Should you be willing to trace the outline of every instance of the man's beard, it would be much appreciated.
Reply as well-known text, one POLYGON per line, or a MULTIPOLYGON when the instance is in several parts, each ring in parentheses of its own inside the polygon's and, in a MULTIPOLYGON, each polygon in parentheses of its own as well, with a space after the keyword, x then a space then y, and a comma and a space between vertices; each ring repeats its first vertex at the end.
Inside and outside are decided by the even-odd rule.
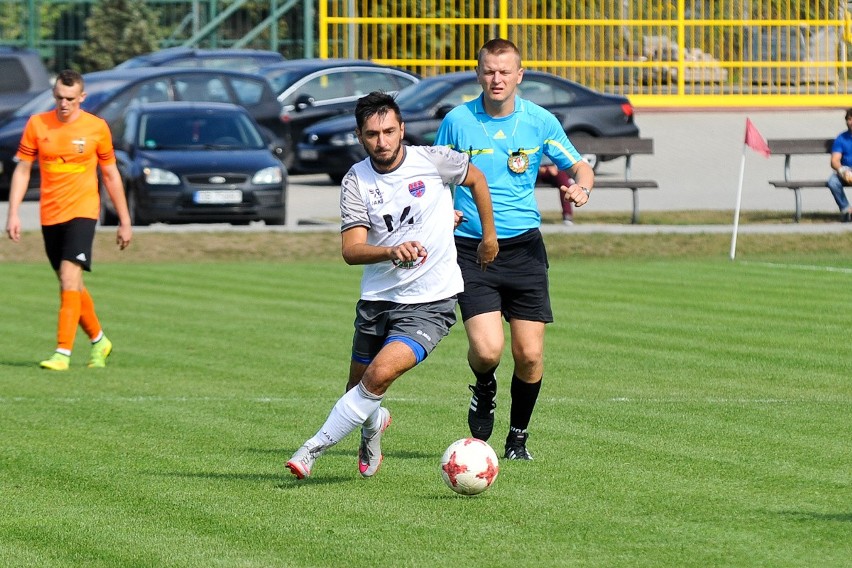
POLYGON ((380 158, 376 156, 371 156, 371 159, 374 164, 381 167, 387 167, 391 166, 398 156, 401 150, 401 145, 387 158, 380 158))

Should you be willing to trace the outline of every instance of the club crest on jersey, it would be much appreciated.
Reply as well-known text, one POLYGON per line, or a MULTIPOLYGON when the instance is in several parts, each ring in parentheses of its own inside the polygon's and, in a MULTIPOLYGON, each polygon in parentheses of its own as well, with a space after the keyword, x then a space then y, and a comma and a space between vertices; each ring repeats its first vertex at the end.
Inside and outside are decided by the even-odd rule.
POLYGON ((80 139, 73 140, 71 141, 72 143, 75 147, 78 154, 82 154, 84 151, 86 142, 85 139, 80 138, 80 139))
POLYGON ((408 187, 408 191, 412 196, 417 198, 422 197, 425 192, 425 183, 419 180, 418 181, 410 183, 408 187))

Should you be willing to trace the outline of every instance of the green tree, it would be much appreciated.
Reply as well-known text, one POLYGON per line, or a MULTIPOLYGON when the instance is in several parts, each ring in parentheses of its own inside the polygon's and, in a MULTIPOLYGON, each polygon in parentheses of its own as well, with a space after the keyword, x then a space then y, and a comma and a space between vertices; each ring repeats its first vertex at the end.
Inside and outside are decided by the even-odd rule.
POLYGON ((101 0, 94 5, 90 17, 86 23, 86 37, 78 53, 79 67, 81 72, 109 69, 131 57, 158 50, 161 35, 157 11, 150 7, 147 3, 134 0, 101 0))

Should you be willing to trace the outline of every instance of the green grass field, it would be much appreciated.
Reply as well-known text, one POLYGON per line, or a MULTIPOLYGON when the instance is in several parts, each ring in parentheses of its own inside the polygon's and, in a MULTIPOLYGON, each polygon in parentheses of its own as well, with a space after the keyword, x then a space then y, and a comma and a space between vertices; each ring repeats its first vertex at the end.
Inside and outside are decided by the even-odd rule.
MULTIPOLYGON (((724 243, 720 254, 679 256, 573 255, 567 242, 551 241, 551 282, 556 322, 548 327, 545 380, 529 439, 535 462, 502 462, 499 477, 488 493, 475 497, 459 497, 444 486, 438 469, 447 444, 467 434, 468 381, 465 332, 459 324, 426 361, 391 387, 385 403, 395 418, 384 439, 385 462, 376 478, 362 480, 356 467, 357 435, 351 436, 317 461, 312 478, 300 482, 285 473, 284 462, 319 426, 344 388, 360 269, 346 266, 331 253, 317 261, 103 262, 86 278, 115 351, 106 370, 86 370, 87 343, 81 330, 69 373, 52 373, 36 368, 54 346, 57 288, 45 261, 0 264, 0 565, 14 567, 277 567, 587 566, 591 567, 852 566, 852 258, 847 249, 757 254, 752 240, 743 237, 740 261, 728 262, 724 243)), ((500 453, 508 419, 510 360, 503 359, 494 446, 500 453)))

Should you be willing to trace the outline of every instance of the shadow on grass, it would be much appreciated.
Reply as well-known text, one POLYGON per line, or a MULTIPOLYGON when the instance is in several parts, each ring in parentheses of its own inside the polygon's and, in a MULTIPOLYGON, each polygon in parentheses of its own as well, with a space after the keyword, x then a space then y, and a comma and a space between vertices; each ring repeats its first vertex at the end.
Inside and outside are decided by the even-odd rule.
MULTIPOLYGON (((385 458, 402 459, 429 459, 435 457, 433 453, 419 451, 405 450, 393 450, 384 452, 385 458)), ((289 457, 297 448, 295 447, 290 449, 273 449, 251 448, 246 449, 247 452, 289 457)), ((323 452, 323 456, 351 456, 355 455, 352 450, 344 449, 337 446, 323 452)))
POLYGON ((298 480, 282 467, 281 473, 269 474, 247 473, 187 472, 141 471, 142 474, 151 476, 226 481, 244 481, 265 483, 270 482, 276 482, 275 487, 281 489, 293 489, 299 486, 335 484, 351 482, 352 477, 336 476, 319 476, 298 480))
POLYGON ((791 520, 804 521, 852 522, 852 513, 823 513, 799 511, 780 511, 778 514, 791 520))
POLYGON ((31 360, 21 360, 15 361, 5 360, 7 361, 0 360, 0 368, 4 367, 27 368, 27 367, 38 368, 40 362, 31 360))

